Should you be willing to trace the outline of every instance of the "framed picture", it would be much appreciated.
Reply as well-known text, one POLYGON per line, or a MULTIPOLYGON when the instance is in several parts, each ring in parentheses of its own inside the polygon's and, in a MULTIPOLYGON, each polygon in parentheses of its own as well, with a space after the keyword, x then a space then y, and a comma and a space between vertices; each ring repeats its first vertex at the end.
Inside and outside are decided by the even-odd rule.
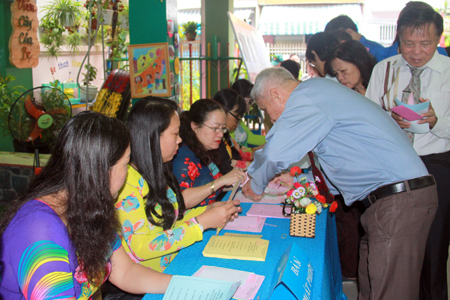
POLYGON ((171 97, 170 67, 168 49, 168 43, 153 43, 151 44, 146 44, 132 45, 128 46, 130 73, 132 98, 141 98, 150 95, 165 97, 171 97))

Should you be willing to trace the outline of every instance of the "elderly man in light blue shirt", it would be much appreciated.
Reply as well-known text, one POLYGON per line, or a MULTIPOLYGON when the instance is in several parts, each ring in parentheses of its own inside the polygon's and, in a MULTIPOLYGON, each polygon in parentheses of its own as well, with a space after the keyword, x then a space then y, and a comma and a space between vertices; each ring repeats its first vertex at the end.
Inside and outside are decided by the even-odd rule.
POLYGON ((267 136, 267 143, 263 149, 256 152, 254 161, 247 171, 251 178, 243 188, 244 195, 255 200, 260 200, 265 187, 275 175, 303 157, 312 150, 318 158, 324 172, 329 180, 342 194, 347 205, 362 200, 368 207, 360 220, 366 233, 361 243, 361 259, 359 269, 360 281, 369 281, 370 285, 363 285, 359 299, 414 299, 418 298, 420 274, 428 231, 437 208, 437 198, 435 182, 412 147, 408 139, 392 119, 377 105, 363 96, 335 82, 326 79, 314 78, 299 84, 287 71, 281 68, 264 69, 257 77, 252 95, 261 109, 266 112, 275 124, 267 136))

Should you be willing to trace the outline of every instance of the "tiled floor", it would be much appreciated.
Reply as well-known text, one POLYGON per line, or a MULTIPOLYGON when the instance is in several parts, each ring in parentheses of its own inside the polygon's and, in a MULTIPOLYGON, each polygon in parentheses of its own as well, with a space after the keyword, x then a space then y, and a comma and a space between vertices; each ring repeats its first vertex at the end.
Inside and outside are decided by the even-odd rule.
MULTIPOLYGON (((358 294, 357 285, 355 281, 349 281, 347 282, 343 282, 343 291, 346 296, 347 296, 348 300, 357 300, 358 298, 358 294)), ((447 264, 447 274, 449 274, 450 276, 450 261, 448 261, 447 264)), ((450 277, 449 275, 447 279, 448 281, 448 286, 450 286, 450 277)))

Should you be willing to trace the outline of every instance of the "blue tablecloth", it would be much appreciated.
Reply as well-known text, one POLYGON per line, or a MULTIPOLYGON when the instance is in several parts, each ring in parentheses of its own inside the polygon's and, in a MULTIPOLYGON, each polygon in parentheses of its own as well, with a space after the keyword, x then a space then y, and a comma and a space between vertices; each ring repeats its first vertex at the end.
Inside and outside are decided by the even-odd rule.
MULTIPOLYGON (((223 259, 204 257, 202 251, 212 235, 216 234, 215 230, 205 231, 203 241, 196 243, 188 248, 182 249, 175 259, 166 269, 164 273, 191 276, 203 265, 216 266, 251 272, 266 276, 257 294, 261 300, 269 299, 273 272, 281 256, 291 243, 296 243, 308 256, 314 270, 312 299, 336 299, 343 300, 347 299, 342 290, 342 280, 337 242, 335 218, 327 209, 316 217, 316 238, 290 237, 289 232, 289 219, 281 219, 267 218, 262 232, 263 238, 270 241, 265 262, 223 259)), ((143 300, 163 299, 163 295, 146 294, 143 300)), ((242 202, 243 216, 252 204, 242 202)), ((223 235, 226 230, 222 230, 219 235, 223 235)), ((230 231, 238 234, 244 232, 230 231)))

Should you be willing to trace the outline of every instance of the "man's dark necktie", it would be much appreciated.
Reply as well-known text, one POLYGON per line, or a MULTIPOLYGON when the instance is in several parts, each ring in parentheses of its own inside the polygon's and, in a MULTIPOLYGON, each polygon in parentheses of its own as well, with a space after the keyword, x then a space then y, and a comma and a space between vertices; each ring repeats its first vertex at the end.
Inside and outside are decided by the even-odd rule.
POLYGON ((313 174, 314 178, 316 181, 316 185, 318 189, 319 194, 325 197, 327 203, 331 203, 335 200, 333 195, 330 192, 327 185, 326 184, 324 177, 322 173, 317 167, 314 160, 314 155, 312 151, 311 150, 308 154, 311 164, 313 174))

